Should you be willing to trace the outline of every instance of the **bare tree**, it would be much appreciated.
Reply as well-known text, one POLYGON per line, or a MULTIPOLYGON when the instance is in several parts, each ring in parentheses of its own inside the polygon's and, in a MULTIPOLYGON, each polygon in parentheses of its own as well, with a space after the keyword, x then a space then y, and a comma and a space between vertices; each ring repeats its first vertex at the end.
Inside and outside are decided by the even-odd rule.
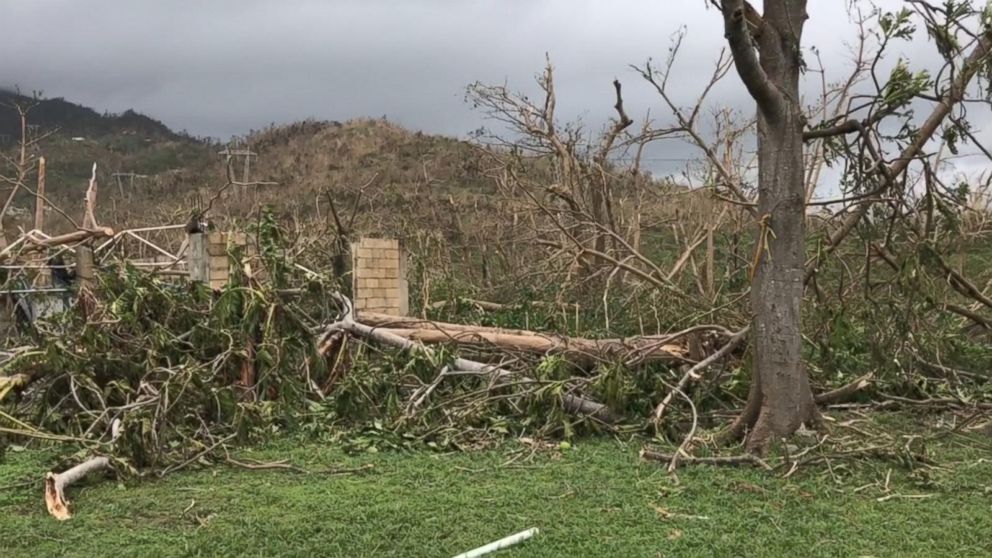
POLYGON ((8 214, 16 197, 20 190, 29 190, 27 186, 27 180, 29 176, 37 167, 38 160, 35 152, 39 143, 54 133, 55 129, 39 134, 32 134, 29 122, 29 114, 41 101, 41 92, 34 92, 31 97, 22 97, 18 95, 3 106, 17 113, 20 131, 18 146, 16 156, 2 155, 4 162, 13 172, 9 174, 0 174, 0 182, 8 184, 10 189, 0 208, 0 247, 6 246, 7 242, 3 227, 4 219, 8 214))

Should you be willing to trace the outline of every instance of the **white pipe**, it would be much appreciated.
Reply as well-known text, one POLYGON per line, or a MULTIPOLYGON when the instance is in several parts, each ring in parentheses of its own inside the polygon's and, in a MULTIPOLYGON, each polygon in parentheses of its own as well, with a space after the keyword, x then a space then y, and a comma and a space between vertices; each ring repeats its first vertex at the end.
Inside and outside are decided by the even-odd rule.
POLYGON ((528 539, 532 537, 539 532, 538 528, 532 528, 525 531, 517 533, 496 541, 458 555, 454 558, 476 558, 508 547, 528 539))

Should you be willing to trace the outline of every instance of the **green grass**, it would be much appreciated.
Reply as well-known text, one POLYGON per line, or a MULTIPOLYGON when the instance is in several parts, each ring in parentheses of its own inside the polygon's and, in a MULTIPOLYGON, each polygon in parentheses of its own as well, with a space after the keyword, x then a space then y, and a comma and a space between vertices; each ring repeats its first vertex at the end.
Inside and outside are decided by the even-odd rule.
POLYGON ((955 437, 930 450, 943 464, 925 478, 883 461, 804 468, 788 479, 756 470, 698 466, 681 469, 677 483, 657 464, 640 462, 636 446, 603 439, 578 442, 568 451, 543 450, 528 458, 531 451, 518 445, 480 453, 446 454, 419 452, 347 455, 332 445, 283 441, 240 453, 240 458, 288 459, 311 470, 375 466, 361 473, 333 475, 244 470, 221 466, 176 474, 161 480, 93 481, 70 490, 76 516, 62 524, 46 516, 39 485, 9 487, 26 479, 37 479, 54 464, 55 453, 42 449, 8 453, 0 473, 0 556, 432 556, 450 556, 536 525, 542 530, 534 539, 496 555, 511 558, 565 556, 986 556, 992 553, 992 463, 981 459, 988 440, 955 437), (930 494, 926 499, 896 498, 877 501, 886 494, 930 494))

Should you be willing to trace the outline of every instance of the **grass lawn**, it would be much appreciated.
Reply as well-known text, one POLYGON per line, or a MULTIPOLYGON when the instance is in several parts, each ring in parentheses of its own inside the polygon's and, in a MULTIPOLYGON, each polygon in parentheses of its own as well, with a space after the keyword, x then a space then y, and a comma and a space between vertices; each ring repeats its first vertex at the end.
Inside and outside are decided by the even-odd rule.
POLYGON ((494 555, 509 558, 611 556, 992 556, 992 461, 987 438, 952 436, 930 450, 942 467, 913 473, 894 464, 878 461, 812 466, 788 478, 754 469, 696 466, 681 469, 677 483, 659 465, 638 461, 638 446, 605 439, 578 441, 567 451, 543 450, 534 454, 519 444, 481 453, 384 452, 351 456, 330 445, 281 441, 238 454, 242 459, 288 459, 312 471, 373 466, 358 473, 338 474, 248 470, 223 466, 178 473, 161 480, 91 481, 69 490, 76 516, 62 524, 47 516, 39 486, 10 486, 39 477, 53 465, 54 450, 36 449, 9 453, 0 470, 0 557, 41 556, 352 556, 448 557, 533 526, 542 531, 529 541, 494 555))

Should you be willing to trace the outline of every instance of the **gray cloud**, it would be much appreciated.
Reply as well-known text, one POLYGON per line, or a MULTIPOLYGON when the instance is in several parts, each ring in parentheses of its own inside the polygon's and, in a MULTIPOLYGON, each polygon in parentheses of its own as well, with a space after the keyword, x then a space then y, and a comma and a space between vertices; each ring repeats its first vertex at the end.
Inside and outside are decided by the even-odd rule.
MULTIPOLYGON (((546 0, 537 2, 522 0, 337 0, 229 0, 193 1, 54 0, 38 1, 1 0, 8 24, 0 42, 5 55, 0 62, 4 81, 115 113, 131 107, 195 134, 224 138, 268 125, 310 117, 332 119, 384 115, 406 127, 461 137, 483 124, 483 117, 463 102, 464 87, 472 81, 507 82, 514 88, 531 92, 547 51, 556 66, 560 113, 566 119, 583 116, 590 128, 600 128, 611 115, 613 77, 624 81, 627 109, 636 120, 648 110, 661 121, 667 116, 651 88, 627 67, 652 57, 663 62, 672 36, 683 24, 688 32, 675 70, 674 91, 682 103, 691 103, 706 81, 724 41, 720 15, 703 0, 546 0)), ((846 73, 856 29, 850 25, 844 1, 810 0, 805 46, 818 47, 831 79, 840 79, 846 73)), ((712 93, 712 103, 734 106, 748 113, 754 109, 734 73, 712 93)), ((915 61, 935 59, 922 41, 898 44, 895 51, 915 61)), ((679 158, 694 155, 686 146, 669 145, 654 151, 657 157, 679 158)), ((819 77, 808 75, 809 91, 816 92, 819 77)), ((885 0, 881 5, 898 6, 899 0, 885 0)))

